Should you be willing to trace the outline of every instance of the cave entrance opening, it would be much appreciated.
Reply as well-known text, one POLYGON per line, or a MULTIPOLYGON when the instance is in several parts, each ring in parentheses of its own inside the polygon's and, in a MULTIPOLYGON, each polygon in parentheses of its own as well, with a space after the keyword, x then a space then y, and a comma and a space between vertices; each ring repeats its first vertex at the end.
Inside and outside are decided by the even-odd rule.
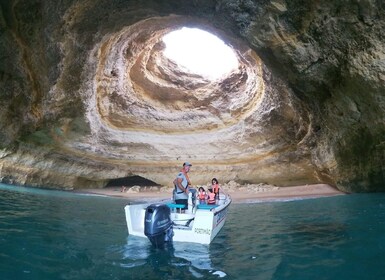
POLYGON ((196 28, 190 28, 185 27, 171 32, 165 35, 162 39, 166 46, 163 54, 169 59, 173 61, 181 68, 193 74, 197 74, 210 80, 215 80, 220 78, 238 68, 238 59, 232 48, 224 43, 220 38, 206 31, 196 28))
POLYGON ((134 175, 136 176, 123 177, 109 180, 109 181, 105 187, 127 187, 138 186, 142 187, 161 186, 155 182, 140 176, 134 175))

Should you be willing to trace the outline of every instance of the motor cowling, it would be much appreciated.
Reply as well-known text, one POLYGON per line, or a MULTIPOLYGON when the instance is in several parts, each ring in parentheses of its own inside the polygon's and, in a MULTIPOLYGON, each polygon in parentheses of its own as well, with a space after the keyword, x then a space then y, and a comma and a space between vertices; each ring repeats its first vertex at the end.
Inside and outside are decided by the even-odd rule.
POLYGON ((172 241, 173 232, 172 225, 173 224, 170 215, 170 209, 167 205, 163 204, 151 204, 146 208, 145 217, 144 233, 155 247, 160 248, 164 247, 166 241, 167 242, 172 241))

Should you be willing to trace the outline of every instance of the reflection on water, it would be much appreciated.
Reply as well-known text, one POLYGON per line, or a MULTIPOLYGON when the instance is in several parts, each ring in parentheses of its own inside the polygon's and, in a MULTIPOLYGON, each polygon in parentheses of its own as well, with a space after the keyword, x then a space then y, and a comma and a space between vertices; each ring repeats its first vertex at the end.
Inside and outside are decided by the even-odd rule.
POLYGON ((172 268, 177 269, 184 268, 188 268, 188 272, 195 278, 200 278, 210 276, 223 277, 227 275, 222 271, 214 270, 210 257, 208 245, 193 243, 175 242, 164 249, 155 249, 147 239, 134 236, 128 236, 127 243, 124 247, 122 252, 123 256, 122 261, 120 264, 122 267, 129 268, 142 267, 144 273, 147 268, 152 268, 148 271, 157 271, 157 273, 166 276, 176 276, 172 268))

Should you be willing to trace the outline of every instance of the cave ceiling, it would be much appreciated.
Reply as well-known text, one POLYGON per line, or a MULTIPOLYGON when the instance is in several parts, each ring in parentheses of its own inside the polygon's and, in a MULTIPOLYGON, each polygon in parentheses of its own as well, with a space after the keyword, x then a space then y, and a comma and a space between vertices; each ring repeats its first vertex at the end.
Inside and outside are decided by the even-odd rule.
POLYGON ((193 162, 191 178, 197 184, 205 184, 215 176, 223 182, 233 180, 242 183, 267 183, 287 186, 300 184, 327 183, 345 191, 378 191, 384 188, 385 124, 385 52, 382 32, 385 20, 384 4, 377 1, 349 1, 345 4, 310 1, 125 1, 85 0, 71 1, 8 0, 0 2, 0 100, 2 108, 0 115, 0 176, 3 182, 55 188, 104 187, 111 179, 133 176, 140 176, 163 185, 170 185, 174 176, 184 161, 193 162), (182 27, 197 28, 214 34, 233 50, 239 66, 216 80, 188 71, 166 56, 163 36, 182 27))

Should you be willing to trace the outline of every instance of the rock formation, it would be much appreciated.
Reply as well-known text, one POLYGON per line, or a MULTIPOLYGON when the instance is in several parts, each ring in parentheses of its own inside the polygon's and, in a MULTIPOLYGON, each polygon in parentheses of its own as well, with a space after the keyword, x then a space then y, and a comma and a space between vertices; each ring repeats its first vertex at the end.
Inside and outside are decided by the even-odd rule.
POLYGON ((104 187, 112 179, 139 175, 160 184, 169 185, 184 161, 193 162, 191 177, 194 183, 203 184, 215 176, 223 182, 258 183, 289 185, 324 182, 348 192, 384 191, 385 129, 385 4, 368 0, 337 2, 309 1, 159 0, 155 1, 83 0, 49 1, 37 0, 3 0, 0 5, 0 176, 3 182, 52 188, 104 187), (212 80, 190 73, 165 56, 163 35, 186 26, 205 30, 219 37, 235 52, 239 62, 237 69, 217 80, 212 80))

